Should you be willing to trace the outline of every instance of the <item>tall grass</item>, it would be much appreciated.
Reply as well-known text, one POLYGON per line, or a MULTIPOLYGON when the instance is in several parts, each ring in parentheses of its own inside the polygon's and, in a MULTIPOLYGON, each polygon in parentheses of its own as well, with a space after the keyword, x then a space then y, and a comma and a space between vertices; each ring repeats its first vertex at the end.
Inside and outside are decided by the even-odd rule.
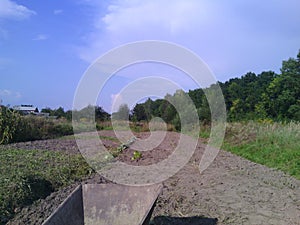
POLYGON ((32 115, 23 116, 15 111, 2 106, 0 106, 0 144, 6 144, 14 142, 31 141, 35 140, 53 138, 65 135, 73 134, 73 128, 70 122, 61 119, 59 120, 55 120, 47 118, 40 117, 32 115))
POLYGON ((282 170, 299 179, 300 179, 300 122, 280 123, 268 123, 248 122, 246 123, 234 123, 228 124, 223 148, 248 159, 255 162, 266 165, 266 166, 282 170))

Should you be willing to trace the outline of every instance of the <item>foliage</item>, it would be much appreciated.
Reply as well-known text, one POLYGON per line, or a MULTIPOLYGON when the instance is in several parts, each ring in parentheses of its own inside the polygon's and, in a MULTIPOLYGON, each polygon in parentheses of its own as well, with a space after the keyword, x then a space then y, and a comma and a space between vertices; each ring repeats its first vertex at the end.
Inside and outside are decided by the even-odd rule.
POLYGON ((297 178, 300 179, 300 123, 293 122, 287 123, 276 123, 267 120, 263 122, 254 122, 234 123, 228 124, 223 148, 243 157, 255 162, 284 171, 297 178))
POLYGON ((9 143, 13 139, 15 134, 18 130, 20 128, 21 116, 16 112, 6 107, 2 106, 0 106, 0 144, 5 144, 9 143))
POLYGON ((146 112, 144 104, 136 104, 132 112, 133 112, 133 121, 148 121, 149 119, 147 114, 146 113, 146 112))
POLYGON ((71 110, 65 111, 63 107, 60 107, 56 109, 52 109, 48 107, 41 110, 42 113, 47 113, 50 115, 48 116, 53 116, 59 119, 60 118, 64 118, 71 122, 72 118, 72 112, 76 120, 80 120, 81 118, 94 119, 101 121, 105 121, 109 119, 110 118, 110 114, 107 113, 102 107, 98 106, 96 106, 88 105, 88 106, 78 111, 78 110, 71 111, 73 110, 71 110))
POLYGON ((73 129, 71 124, 63 120, 55 120, 36 116, 32 115, 22 116, 18 113, 12 110, 5 107, 1 107, 0 112, 0 144, 5 144, 13 142, 29 141, 59 137, 60 136, 73 134, 73 129))
POLYGON ((14 134, 12 140, 11 138, 11 142, 18 142, 29 141, 59 137, 64 135, 68 135, 73 134, 73 129, 70 123, 68 123, 61 121, 54 120, 32 116, 21 117, 21 119, 17 130, 14 134))
POLYGON ((285 120, 300 120, 300 73, 300 50, 297 59, 290 58, 286 61, 283 61, 280 75, 276 76, 267 88, 264 94, 263 99, 263 105, 267 113, 270 117, 274 119, 285 120))
POLYGON ((112 119, 119 120, 128 120, 129 118, 130 109, 129 108, 127 104, 121 104, 119 107, 118 111, 112 114, 112 119))
POLYGON ((103 108, 99 106, 95 106, 89 105, 88 106, 83 108, 80 110, 75 110, 70 113, 72 113, 72 117, 74 121, 106 121, 110 119, 110 114, 109 114, 102 109, 103 108))
POLYGON ((48 107, 46 108, 44 108, 40 111, 43 113, 48 113, 50 117, 51 116, 54 116, 58 118, 60 118, 65 117, 66 119, 66 115, 64 109, 61 107, 60 107, 56 109, 52 109, 48 107))
POLYGON ((52 192, 77 180, 91 173, 92 171, 81 155, 68 155, 60 152, 32 150, 16 150, 2 148, 0 152, 0 224, 7 222, 12 217, 16 211, 22 207, 30 204, 37 199, 44 198, 52 192))
POLYGON ((111 152, 111 154, 114 156, 112 157, 116 157, 120 154, 125 150, 129 148, 131 144, 133 144, 135 142, 136 138, 134 137, 133 137, 130 139, 125 143, 121 143, 116 149, 112 149, 111 152))
POLYGON ((124 143, 121 144, 121 145, 117 147, 117 151, 120 153, 122 153, 125 149, 129 148, 129 145, 128 145, 124 143))
POLYGON ((142 158, 142 153, 138 151, 134 151, 133 154, 132 158, 131 159, 132 161, 137 160, 141 158, 142 158))

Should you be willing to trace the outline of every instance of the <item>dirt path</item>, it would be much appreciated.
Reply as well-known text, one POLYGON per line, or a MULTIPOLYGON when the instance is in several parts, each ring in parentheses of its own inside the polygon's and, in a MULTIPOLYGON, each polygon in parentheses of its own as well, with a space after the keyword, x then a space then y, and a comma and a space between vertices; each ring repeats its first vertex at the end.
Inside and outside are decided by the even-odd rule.
MULTIPOLYGON (((198 165, 205 146, 199 143, 195 153, 188 164, 175 175, 163 183, 164 187, 153 214, 152 224, 157 225, 171 224, 180 225, 189 224, 193 225, 234 224, 271 224, 294 225, 300 224, 300 181, 293 178, 281 172, 251 162, 227 152, 221 151, 211 166, 200 175, 198 165)), ((51 195, 22 210, 9 224, 40 224, 67 196, 78 184, 78 183, 51 195)), ((127 150, 120 156, 119 160, 138 165, 147 165, 165 158, 172 152, 172 147, 178 138, 177 133, 169 133, 163 143, 149 153, 145 153, 141 159, 135 162, 130 161, 133 149, 127 150)), ((75 141, 71 139, 52 140, 20 143, 12 147, 34 149, 62 150, 74 153, 78 152, 75 141)), ((83 183, 101 183, 108 182, 97 174, 83 183)), ((113 133, 109 131, 102 131, 99 135, 112 137, 113 133)), ((106 146, 117 145, 112 140, 105 140, 106 146)), ((139 134, 141 138, 149 134, 139 134)))

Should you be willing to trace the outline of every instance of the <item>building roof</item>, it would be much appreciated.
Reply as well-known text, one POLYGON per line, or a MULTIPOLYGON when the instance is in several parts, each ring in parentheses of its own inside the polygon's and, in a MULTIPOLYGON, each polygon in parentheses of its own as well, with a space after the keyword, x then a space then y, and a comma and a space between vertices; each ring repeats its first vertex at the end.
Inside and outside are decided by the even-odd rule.
POLYGON ((14 106, 13 109, 21 111, 35 111, 36 107, 35 107, 32 105, 17 105, 19 106, 14 106))

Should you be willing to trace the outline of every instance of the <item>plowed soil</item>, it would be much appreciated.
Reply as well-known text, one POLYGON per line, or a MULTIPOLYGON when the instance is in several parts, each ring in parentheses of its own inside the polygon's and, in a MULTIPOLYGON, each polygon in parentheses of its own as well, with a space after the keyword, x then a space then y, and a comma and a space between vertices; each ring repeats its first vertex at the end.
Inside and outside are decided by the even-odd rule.
MULTIPOLYGON (((225 151, 220 151, 216 159, 204 172, 200 174, 198 166, 206 144, 199 140, 195 153, 188 163, 177 173, 163 183, 163 192, 159 197, 150 222, 155 225, 173 224, 180 225, 249 224, 257 225, 261 224, 300 225, 300 181, 281 172, 249 161, 225 151)), ((53 193, 45 199, 40 200, 20 211, 8 224, 41 224, 72 191, 79 183, 105 183, 110 181, 96 174, 88 178, 53 193)), ((178 133, 169 132, 161 144, 154 149, 143 153, 142 158, 134 161, 131 160, 133 149, 127 149, 119 156, 118 160, 135 165, 148 165, 163 160, 171 154, 178 140, 178 133)), ((13 144, 5 147, 28 149, 40 149, 52 151, 64 151, 75 154, 79 153, 75 140, 71 138, 62 138, 64 139, 47 140, 13 144)), ((106 147, 116 147, 121 143, 105 137, 115 137, 114 131, 101 131, 100 135, 106 147)), ((149 137, 149 133, 138 133, 136 137, 141 138, 149 137)))

